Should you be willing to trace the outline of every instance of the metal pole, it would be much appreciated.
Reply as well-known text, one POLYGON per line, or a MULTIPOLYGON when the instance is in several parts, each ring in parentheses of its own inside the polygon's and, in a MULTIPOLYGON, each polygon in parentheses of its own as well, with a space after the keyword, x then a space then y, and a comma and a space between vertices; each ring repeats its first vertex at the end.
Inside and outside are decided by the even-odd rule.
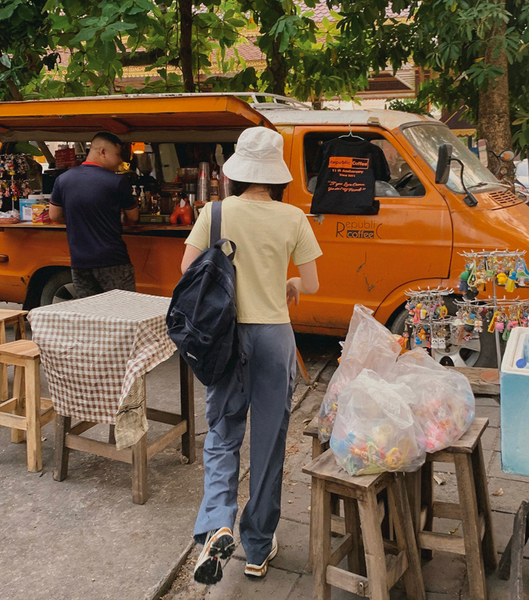
MULTIPOLYGON (((494 332, 495 339, 497 358, 497 365, 499 371, 501 367, 501 350, 499 332, 495 325, 494 332)), ((495 277, 494 275, 492 279, 493 289, 493 294, 494 312, 497 312, 498 308, 497 303, 496 290, 495 277)), ((488 262, 489 258, 487 258, 487 268, 489 267, 488 262)))

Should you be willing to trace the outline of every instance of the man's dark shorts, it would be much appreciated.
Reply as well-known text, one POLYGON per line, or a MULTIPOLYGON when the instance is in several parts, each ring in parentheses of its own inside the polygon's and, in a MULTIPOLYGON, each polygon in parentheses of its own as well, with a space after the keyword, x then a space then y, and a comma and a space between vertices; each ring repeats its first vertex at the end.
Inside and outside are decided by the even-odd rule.
POLYGON ((77 298, 82 298, 117 289, 136 292, 135 284, 134 267, 130 264, 102 268, 82 269, 71 269, 72 273, 72 278, 77 298))

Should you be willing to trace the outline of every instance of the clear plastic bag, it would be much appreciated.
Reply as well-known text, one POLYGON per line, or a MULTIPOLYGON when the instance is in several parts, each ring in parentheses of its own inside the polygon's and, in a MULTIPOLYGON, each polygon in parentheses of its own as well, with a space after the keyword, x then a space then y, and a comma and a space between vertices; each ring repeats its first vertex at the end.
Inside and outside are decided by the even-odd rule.
POLYGON ((425 350, 417 348, 400 357, 392 373, 387 378, 396 383, 404 383, 414 393, 409 397, 413 413, 424 431, 427 452, 432 453, 450 446, 468 429, 475 416, 475 400, 468 378, 453 369, 446 369, 429 356, 425 350))
POLYGON ((372 316, 373 311, 358 303, 354 309, 349 328, 344 344, 340 363, 330 381, 320 409, 319 418, 319 438, 321 442, 326 442, 330 439, 338 406, 338 397, 342 390, 358 376, 362 370, 367 368, 381 375, 394 368, 398 356, 402 349, 391 332, 372 316))
POLYGON ((424 463, 426 454, 424 436, 421 428, 413 414, 408 398, 414 394, 405 383, 389 383, 381 376, 372 370, 365 369, 339 393, 338 408, 330 442, 330 446, 339 465, 352 475, 370 474, 385 471, 415 471, 424 463))

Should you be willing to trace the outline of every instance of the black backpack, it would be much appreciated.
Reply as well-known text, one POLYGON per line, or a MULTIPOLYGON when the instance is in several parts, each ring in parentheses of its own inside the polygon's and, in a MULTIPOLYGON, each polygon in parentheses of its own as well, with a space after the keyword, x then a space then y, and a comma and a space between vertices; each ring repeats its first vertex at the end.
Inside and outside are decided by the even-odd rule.
POLYGON ((190 265, 174 289, 166 320, 169 336, 176 345, 181 356, 192 369, 199 380, 206 386, 216 383, 230 370, 236 366, 238 358, 237 322, 235 284, 235 268, 233 263, 236 247, 234 243, 224 238, 220 239, 222 202, 213 202, 211 214, 210 247, 203 251, 190 265), (228 257, 221 249, 225 242, 231 243, 232 251, 228 257))

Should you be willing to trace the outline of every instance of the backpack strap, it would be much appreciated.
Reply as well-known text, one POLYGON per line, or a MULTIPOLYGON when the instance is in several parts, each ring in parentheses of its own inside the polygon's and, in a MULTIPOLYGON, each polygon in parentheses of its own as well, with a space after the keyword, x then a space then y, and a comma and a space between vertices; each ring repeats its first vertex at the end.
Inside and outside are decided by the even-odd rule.
POLYGON ((226 238, 222 238, 216 242, 214 246, 216 248, 220 250, 225 243, 229 243, 231 246, 231 253, 227 255, 227 258, 232 261, 233 261, 235 254, 236 250, 236 246, 234 242, 226 238))
POLYGON ((222 201, 213 201, 211 209, 211 217, 210 240, 210 247, 215 247, 219 249, 223 246, 224 243, 229 242, 232 248, 232 252, 227 256, 232 262, 235 255, 236 247, 235 243, 225 238, 221 238, 221 225, 222 205, 222 201))
POLYGON ((210 240, 210 247, 214 247, 216 243, 220 240, 221 234, 221 226, 222 204, 220 201, 213 201, 211 208, 211 217, 210 240))

